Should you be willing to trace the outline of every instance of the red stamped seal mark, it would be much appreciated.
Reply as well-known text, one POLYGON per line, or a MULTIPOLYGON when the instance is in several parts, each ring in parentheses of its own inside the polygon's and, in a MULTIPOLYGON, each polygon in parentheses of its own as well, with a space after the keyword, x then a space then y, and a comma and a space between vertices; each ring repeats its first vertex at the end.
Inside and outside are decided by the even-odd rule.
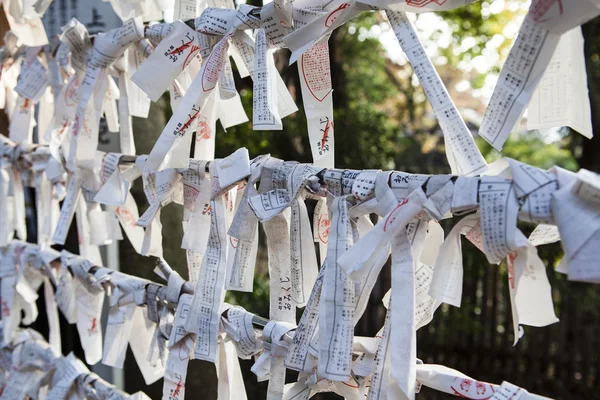
POLYGON ((65 121, 62 125, 62 126, 60 130, 57 135, 58 138, 61 138, 65 132, 67 127, 68 127, 68 121, 65 121))
POLYGON ((336 20, 339 15, 340 12, 349 7, 350 7, 350 3, 342 3, 339 7, 331 12, 327 17, 325 21, 325 25, 326 27, 330 27, 336 20))
POLYGON ((11 315, 11 311, 7 304, 6 300, 2 300, 2 316, 4 317, 8 317, 11 315))
POLYGON ((467 378, 460 378, 456 377, 450 387, 453 391, 455 395, 461 397, 476 400, 480 400, 491 399, 495 391, 491 385, 487 383, 484 383, 467 378))
POLYGON ((326 215, 321 215, 319 216, 318 225, 318 235, 319 239, 323 244, 327 244, 328 242, 328 238, 330 227, 331 222, 330 221, 326 215))
POLYGON ((219 78, 224 65, 228 47, 228 43, 227 41, 231 35, 230 34, 223 37, 213 50, 206 61, 206 68, 203 68, 202 73, 202 88, 204 92, 208 92, 214 89, 219 78))
POLYGON ((129 209, 125 207, 119 207, 116 207, 115 211, 122 220, 125 226, 135 227, 136 221, 133 215, 129 209))
POLYGON ((73 136, 77 136, 79 133, 79 116, 80 115, 76 114, 74 119, 72 132, 73 136))
POLYGON ((466 238, 481 251, 484 252, 483 241, 480 225, 479 221, 471 230, 467 233, 466 238))
POLYGON ((406 198, 393 209, 390 213, 386 219, 383 229, 385 233, 389 227, 393 224, 396 219, 397 215, 397 211, 408 202, 408 199, 406 198))
POLYGON ((406 4, 417 8, 421 8, 432 3, 434 3, 438 5, 443 5, 448 0, 406 0, 406 4))
POLYGON ((80 118, 79 115, 76 115, 75 118, 73 125, 73 136, 77 136, 81 133, 82 133, 87 136, 88 130, 87 121, 84 114, 83 118, 83 122, 80 122, 80 118))
POLYGON ((97 323, 97 319, 93 317, 90 328, 88 330, 88 335, 90 336, 97 332, 98 328, 97 323))
POLYGON ((534 0, 530 8, 530 13, 534 21, 539 23, 544 22, 551 20, 555 16, 551 15, 546 15, 550 9, 557 5, 558 9, 558 16, 562 16, 564 11, 563 7, 562 0, 534 0))
POLYGON ((332 91, 331 76, 329 69, 329 51, 327 43, 312 45, 301 58, 302 76, 307 87, 312 96, 321 103, 332 91))
POLYGON ((64 95, 65 99, 65 103, 67 106, 71 106, 75 105, 75 95, 77 90, 79 86, 79 83, 77 79, 72 79, 65 90, 65 94, 64 95))
POLYGON ((193 211, 194 205, 199 193, 199 190, 192 186, 187 184, 183 184, 184 200, 184 207, 190 211, 193 211))
POLYGON ((172 92, 174 99, 178 99, 182 97, 182 94, 180 90, 178 85, 175 82, 177 81, 173 81, 171 91, 172 89, 172 92))
POLYGON ((20 110, 20 112, 24 112, 28 111, 28 109, 30 105, 30 100, 27 98, 25 98, 22 106, 20 110))
POLYGON ((210 126, 209 126, 205 117, 201 117, 199 120, 198 124, 198 128, 196 136, 196 141, 198 142, 202 140, 207 140, 211 138, 211 131, 210 126))
POLYGON ((181 127, 177 132, 177 135, 181 135, 191 126, 194 121, 198 116, 200 112, 200 108, 198 108, 198 110, 192 115, 188 118, 188 119, 181 127))

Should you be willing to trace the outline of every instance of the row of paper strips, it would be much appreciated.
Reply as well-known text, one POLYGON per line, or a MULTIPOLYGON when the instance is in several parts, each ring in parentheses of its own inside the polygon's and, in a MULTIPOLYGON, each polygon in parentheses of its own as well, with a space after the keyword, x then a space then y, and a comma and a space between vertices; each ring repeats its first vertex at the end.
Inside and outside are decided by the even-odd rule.
MULTIPOLYGON (((6 1, 14 36, 8 37, 3 56, 5 61, 2 80, 6 89, 0 96, 11 118, 9 135, 16 143, 30 142, 35 124, 57 157, 62 146, 69 170, 84 166, 91 167, 98 142, 98 125, 101 115, 105 117, 110 131, 120 132, 122 153, 135 154, 130 116, 147 117, 150 103, 169 90, 173 114, 149 156, 146 167, 154 171, 166 168, 185 168, 194 131, 196 135, 195 158, 213 159, 217 119, 226 128, 248 121, 233 79, 230 57, 234 60, 241 77, 251 76, 254 80, 252 124, 255 129, 282 129, 282 119, 298 109, 273 63, 273 52, 282 46, 292 50, 291 62, 297 61, 314 164, 327 167, 334 167, 334 128, 331 78, 327 40, 332 31, 361 12, 376 7, 384 9, 402 48, 422 85, 442 128, 452 174, 475 175, 486 170, 487 166, 471 134, 428 57, 404 11, 432 11, 457 7, 470 1, 411 1, 399 4, 333 2, 323 8, 309 2, 274 2, 258 8, 242 4, 236 11, 231 2, 224 0, 200 5, 198 1, 111 1, 118 14, 127 19, 122 27, 97 36, 92 42, 83 26, 74 21, 65 26, 60 41, 53 39, 51 45, 40 48, 47 40, 34 8, 20 10, 18 1, 6 1), (161 17, 161 11, 174 7, 179 21, 143 27, 142 19, 161 17), (24 25, 38 28, 35 35, 19 35, 24 25), (38 121, 34 121, 34 105, 40 103, 38 121), (14 46, 17 39, 32 48, 14 46), (254 28, 254 38, 247 33, 254 28)), ((501 148, 531 99, 528 128, 545 128, 569 125, 587 137, 591 136, 591 122, 584 71, 583 46, 579 24, 599 14, 598 1, 582 0, 578 7, 563 8, 561 1, 539 0, 534 2, 503 68, 478 133, 497 149, 501 148), (563 33, 563 43, 554 52, 563 33), (542 85, 535 91, 543 75, 542 85)))
MULTIPOLYGON (((171 373, 183 378, 188 364, 169 363, 167 347, 177 345, 196 358, 216 362, 227 354, 247 357, 260 353, 255 371, 263 379, 269 373, 273 396, 284 396, 285 367, 314 374, 315 383, 332 381, 355 387, 355 395, 370 388, 372 398, 382 397, 373 383, 390 373, 394 383, 378 382, 391 390, 397 386, 409 397, 415 396, 418 374, 415 331, 429 322, 441 302, 460 306, 462 282, 461 233, 480 248, 494 264, 508 258, 510 290, 516 340, 523 334, 521 325, 543 326, 556 322, 546 270, 534 246, 559 240, 562 235, 566 255, 559 267, 573 279, 598 281, 593 255, 598 235, 598 176, 584 170, 576 174, 556 168, 549 173, 509 159, 499 176, 465 177, 415 175, 399 172, 334 170, 278 160, 264 156, 250 162, 246 149, 240 149, 229 157, 209 162, 210 177, 205 176, 206 161, 191 160, 193 167, 181 171, 169 169, 143 177, 154 217, 169 202, 184 204, 187 223, 195 227, 185 230, 183 246, 187 249, 189 274, 195 295, 181 293, 185 280, 174 273, 164 277, 170 282, 164 290, 144 280, 99 268, 98 246, 119 238, 120 230, 107 231, 119 222, 144 254, 160 255, 161 228, 150 224, 145 231, 135 225, 135 201, 125 213, 118 205, 111 211, 86 211, 97 205, 94 200, 110 192, 108 204, 116 204, 129 198, 127 176, 141 175, 137 165, 107 173, 105 168, 121 156, 113 153, 97 157, 104 160, 93 177, 110 176, 91 201, 84 201, 80 188, 72 202, 66 201, 60 214, 70 213, 68 204, 75 203, 80 218, 81 252, 90 260, 63 253, 59 269, 49 267, 59 254, 45 245, 30 245, 12 240, 13 228, 7 228, 2 260, 2 299, 5 309, 4 341, 9 343, 24 311, 24 324, 35 320, 37 291, 44 283, 46 306, 61 309, 69 322, 77 324, 87 361, 121 367, 128 342, 148 383, 171 373), (270 282, 270 317, 278 330, 263 335, 276 342, 293 330, 295 337, 274 355, 267 347, 257 347, 253 323, 230 333, 230 316, 222 321, 224 290, 252 290, 259 221, 267 234, 270 282), (352 332, 365 308, 378 274, 392 252, 392 291, 385 298, 390 344, 405 350, 378 366, 376 355, 388 350, 376 346, 370 363, 365 364, 352 332), (316 213, 315 232, 311 232, 304 197, 319 198, 319 207, 330 211, 329 219, 320 211, 316 213), (479 212, 463 217, 446 237, 437 221, 454 214, 459 215, 479 208, 479 212), (110 294, 111 309, 102 347, 102 331, 99 323, 105 293, 110 294), (222 349, 224 332, 252 349, 249 353, 222 349), (540 224, 528 241, 516 227, 518 218, 540 224), (325 263, 318 271, 313 243, 315 238, 325 245, 320 254, 325 263), (187 308, 173 315, 160 299, 187 308), (377 213, 382 219, 373 226, 367 215, 377 213), (306 307, 299 323, 295 319, 295 309, 306 307), (403 304, 396 310, 389 304, 403 304), (253 185, 260 179, 258 191, 253 185)), ((4 139, 5 160, 20 160, 17 165, 7 162, 9 171, 22 173, 22 181, 31 182, 34 171, 28 152, 4 139)), ((50 343, 57 345, 60 337, 56 312, 49 311, 50 343)), ((15 196, 7 196, 5 205, 15 204, 15 196)), ((167 378, 176 389, 182 380, 167 378)))
MULTIPOLYGON (((414 330, 430 321, 440 301, 459 306, 462 281, 460 234, 479 244, 492 263, 508 257, 516 341, 522 333, 519 324, 542 326, 556 321, 545 271, 533 245, 558 240, 560 230, 566 255, 559 268, 575 280, 598 281, 592 254, 597 234, 598 177, 584 170, 576 174, 558 169, 546 172, 511 160, 489 172, 492 177, 425 176, 374 171, 344 171, 280 161, 264 156, 250 161, 246 150, 209 164, 210 178, 205 175, 206 162, 188 159, 192 131, 203 133, 204 145, 196 147, 196 158, 211 159, 214 155, 214 127, 218 117, 224 125, 246 118, 224 110, 242 109, 232 81, 228 53, 255 78, 254 126, 281 128, 281 116, 296 109, 272 62, 273 37, 295 38, 288 47, 306 40, 306 32, 315 33, 315 20, 325 21, 325 35, 364 8, 361 4, 349 4, 327 11, 300 13, 314 26, 299 37, 303 23, 293 20, 297 30, 287 35, 264 25, 269 18, 264 7, 259 20, 246 9, 207 8, 195 22, 196 32, 183 23, 151 25, 145 32, 138 18, 126 22, 123 27, 96 37, 93 45, 83 26, 74 20, 66 26, 56 51, 15 45, 16 37, 8 37, 2 78, 7 109, 11 118, 10 136, 19 144, 3 143, 1 231, 2 245, 10 245, 14 233, 25 239, 23 184, 35 187, 40 246, 45 250, 53 243, 62 243, 75 213, 81 240, 81 254, 92 261, 84 270, 101 263, 98 246, 121 238, 120 224, 139 253, 161 256, 160 208, 171 202, 185 205, 184 228, 190 225, 201 229, 186 229, 182 246, 187 250, 190 278, 200 294, 189 299, 190 313, 179 329, 197 358, 215 361, 232 351, 219 348, 220 313, 225 290, 251 290, 256 256, 258 222, 262 222, 268 241, 271 298, 270 317, 285 331, 295 326, 295 308, 307 305, 289 352, 272 350, 255 369, 262 378, 271 372, 270 395, 283 395, 284 366, 312 373, 301 386, 307 392, 330 389, 354 375, 353 328, 364 309, 377 274, 391 252, 394 265, 392 293, 385 301, 409 305, 388 314, 391 345, 404 348, 403 357, 384 357, 388 343, 381 344, 380 359, 373 354, 367 379, 355 386, 369 388, 374 399, 395 388, 412 398, 415 392, 416 349, 414 330), (166 89, 170 90, 174 115, 151 154, 125 170, 118 166, 121 155, 96 152, 99 119, 103 113, 113 130, 120 130, 123 153, 134 154, 130 115, 147 115, 149 103, 140 87, 154 100, 166 89), (150 207, 140 218, 129 189, 131 182, 141 175, 150 207), (462 219, 446 238, 435 220, 479 208, 480 212, 462 219), (38 131, 47 133, 48 147, 30 146, 34 103, 39 102, 38 131), (516 227, 517 216, 526 221, 559 225, 538 227, 528 242, 516 227), (304 201, 307 197, 320 199, 312 234, 304 201), (324 266, 319 271, 311 245, 317 238, 324 266), (383 216, 374 228, 365 216, 372 212, 383 216), (158 68, 168 76, 162 86, 153 72, 158 68), (243 31, 249 27, 257 29, 256 43, 243 31), (571 239, 576 228, 584 233, 571 239), (68 175, 60 161, 64 154, 68 175), (58 213, 58 200, 66 200, 58 213), (120 77, 118 87, 111 76, 120 77), (529 299, 540 299, 535 307, 529 299)), ((404 13, 388 12, 388 16, 417 74, 421 79, 443 127, 452 171, 465 176, 486 170, 485 162, 420 45, 404 13)), ((330 79, 315 73, 328 58, 326 42, 302 42, 312 59, 301 62, 307 90, 317 99, 314 115, 307 112, 308 123, 313 118, 319 156, 333 153, 333 121, 321 113, 320 99, 332 98, 330 79)), ((103 294, 101 290, 85 300, 73 321, 92 332, 103 294)), ((101 335, 87 335, 86 360, 93 364, 103 357, 101 335)), ((5 286, 23 308, 35 294, 9 278, 5 286)), ((129 299, 129 310, 114 314, 113 324, 132 326, 137 302, 129 299)), ((146 322, 168 320, 169 313, 147 304, 146 322)), ((165 331, 148 346, 164 362, 165 331)), ((7 262, 8 276, 14 276, 15 263, 7 262)), ((285 5, 278 4, 271 12, 285 13, 285 5)), ((183 371, 187 363, 166 370, 183 371)), ((182 381, 173 378, 174 392, 182 381)))
MULTIPOLYGON (((75 357, 72 353, 65 357, 56 352, 45 340, 42 335, 31 329, 18 329, 14 334, 12 341, 0 350, 0 380, 2 388, 2 398, 12 399, 31 398, 35 399, 44 398, 92 399, 131 400, 143 400, 150 399, 141 391, 131 396, 119 390, 96 375, 90 372, 83 362, 75 357)), ((3 326, 0 322, 0 332, 3 326)))
MULTIPOLYGON (((37 332, 15 328, 22 308, 27 318, 37 312, 35 301, 27 303, 21 294, 25 290, 32 290, 44 284, 44 288, 49 324, 58 323, 57 308, 70 320, 75 320, 88 358, 91 341, 99 341, 101 334, 99 319, 103 296, 96 295, 105 291, 110 294, 109 318, 102 357, 104 364, 121 367, 128 343, 148 385, 164 376, 163 399, 184 399, 188 360, 194 357, 194 335, 186 332, 185 325, 195 298, 185 288, 185 281, 168 267, 160 269, 169 283, 165 286, 98 266, 83 258, 64 251, 42 250, 39 246, 14 240, 5 252, 4 262, 9 258, 20 264, 19 293, 16 297, 18 316, 11 312, 0 325, 0 331, 6 339, 6 329, 11 329, 10 337, 0 352, 0 383, 3 389, 0 399, 23 399, 28 397, 44 399, 147 399, 142 392, 129 396, 89 372, 82 362, 72 356, 60 357, 60 341, 54 342, 52 332, 49 345, 37 332), (93 312, 89 300, 95 295, 101 305, 93 312)), ((320 378, 315 371, 307 372, 292 365, 303 352, 292 351, 306 333, 287 323, 271 320, 259 331, 253 327, 253 315, 242 308, 224 303, 221 309, 217 364, 218 380, 218 398, 233 399, 246 398, 238 358, 248 359, 255 355, 256 360, 252 370, 262 380, 269 379, 270 397, 289 399, 307 399, 315 393, 332 391, 350 399, 386 397, 386 389, 396 398, 398 388, 389 381, 390 315, 388 311, 384 326, 375 338, 357 337, 353 339, 354 360, 351 378, 346 382, 320 378), (283 381, 272 384, 281 365, 300 370, 298 382, 284 385, 283 381)), ((467 398, 516 399, 544 399, 506 382, 498 385, 477 381, 455 370, 439 365, 428 365, 415 360, 415 392, 423 385, 433 389, 467 398)))

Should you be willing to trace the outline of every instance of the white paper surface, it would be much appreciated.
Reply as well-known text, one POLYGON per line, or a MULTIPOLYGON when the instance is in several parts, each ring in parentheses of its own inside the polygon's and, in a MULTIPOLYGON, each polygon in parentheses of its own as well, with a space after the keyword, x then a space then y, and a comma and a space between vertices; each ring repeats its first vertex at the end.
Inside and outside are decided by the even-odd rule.
POLYGON ((329 203, 332 215, 332 229, 329 235, 327 265, 323 281, 323 288, 321 292, 319 328, 320 335, 319 342, 319 362, 318 367, 319 375, 335 381, 345 381, 349 378, 352 358, 352 342, 354 327, 354 309, 355 305, 354 284, 336 261, 351 248, 353 242, 346 200, 344 197, 336 197, 329 203))
POLYGON ((329 55, 329 47, 327 42, 313 45, 303 54, 298 62, 298 67, 305 113, 307 120, 309 138, 314 165, 332 168, 334 167, 334 133, 332 89, 329 55))
POLYGON ((267 41, 265 31, 261 28, 256 35, 254 64, 253 77, 253 130, 282 130, 282 124, 277 107, 278 100, 277 81, 277 77, 273 57, 274 51, 267 48, 267 41))
POLYGON ((168 36, 161 40, 150 56, 138 67, 136 72, 131 76, 131 80, 149 96, 151 100, 156 102, 173 81, 187 66, 193 57, 198 53, 200 49, 198 37, 195 31, 181 21, 175 21, 168 36))
MULTIPOLYGON (((225 295, 224 284, 226 270, 227 228, 225 218, 225 205, 222 195, 211 200, 211 225, 207 251, 204 257, 191 308, 191 312, 185 330, 196 334, 195 358, 215 362, 218 356, 218 333, 220 317, 219 311, 225 295)), ((211 163, 211 175, 213 180, 218 179, 214 166, 211 163)))
POLYGON ((561 36, 555 51, 539 83, 532 96, 528 107, 527 122, 527 130, 556 128, 567 125, 587 138, 592 138, 592 129, 590 103, 588 91, 583 38, 580 27, 578 26, 561 36))
POLYGON ((594 17, 600 13, 600 2, 593 0, 579 0, 568 7, 563 7, 563 2, 558 0, 547 1, 543 0, 532 1, 529 12, 522 24, 517 37, 500 73, 499 78, 485 113, 480 129, 479 134, 495 148, 500 151, 512 131, 519 120, 553 55, 561 34, 594 17))

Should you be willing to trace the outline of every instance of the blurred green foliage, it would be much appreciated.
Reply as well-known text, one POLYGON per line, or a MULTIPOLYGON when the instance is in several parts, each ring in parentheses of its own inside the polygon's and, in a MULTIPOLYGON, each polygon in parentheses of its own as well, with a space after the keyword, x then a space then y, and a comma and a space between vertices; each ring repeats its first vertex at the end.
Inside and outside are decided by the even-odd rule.
POLYGON ((523 134, 516 133, 510 136, 504 146, 501 153, 495 150, 486 142, 482 140, 477 141, 478 145, 488 162, 492 162, 503 157, 508 157, 544 169, 548 169, 555 165, 570 170, 578 170, 578 165, 572 153, 569 148, 571 138, 567 136, 560 139, 552 143, 546 143, 543 136, 537 131, 531 131, 523 134))

